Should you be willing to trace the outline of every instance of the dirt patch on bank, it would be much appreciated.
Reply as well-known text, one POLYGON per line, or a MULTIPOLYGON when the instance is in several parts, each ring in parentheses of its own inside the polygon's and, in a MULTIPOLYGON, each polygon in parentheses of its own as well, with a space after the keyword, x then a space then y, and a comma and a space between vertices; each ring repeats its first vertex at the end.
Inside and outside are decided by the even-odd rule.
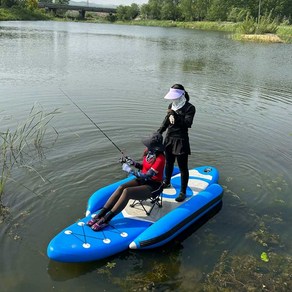
POLYGON ((278 36, 274 34, 245 34, 241 35, 241 37, 242 40, 253 41, 261 42, 274 43, 284 43, 284 41, 278 36))

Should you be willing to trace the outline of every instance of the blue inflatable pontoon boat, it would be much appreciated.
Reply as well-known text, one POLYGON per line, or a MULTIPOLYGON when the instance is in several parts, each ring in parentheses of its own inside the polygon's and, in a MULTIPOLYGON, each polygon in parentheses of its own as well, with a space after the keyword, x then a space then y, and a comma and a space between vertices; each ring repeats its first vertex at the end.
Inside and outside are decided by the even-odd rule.
POLYGON ((189 170, 189 180, 186 200, 180 203, 176 202, 175 199, 178 195, 180 190, 180 174, 178 168, 175 168, 171 182, 172 187, 164 189, 159 199, 155 203, 149 201, 137 202, 130 201, 126 208, 111 220, 109 226, 97 232, 93 231, 86 223, 91 217, 97 214, 107 200, 119 185, 133 178, 132 176, 102 188, 95 192, 89 199, 86 214, 84 218, 66 228, 54 237, 49 244, 47 250, 48 257, 53 260, 63 262, 82 262, 98 260, 105 258, 123 251, 127 249, 149 249, 158 247, 164 245, 193 224, 205 214, 222 202, 223 188, 217 183, 219 176, 217 169, 211 166, 202 166, 189 170))

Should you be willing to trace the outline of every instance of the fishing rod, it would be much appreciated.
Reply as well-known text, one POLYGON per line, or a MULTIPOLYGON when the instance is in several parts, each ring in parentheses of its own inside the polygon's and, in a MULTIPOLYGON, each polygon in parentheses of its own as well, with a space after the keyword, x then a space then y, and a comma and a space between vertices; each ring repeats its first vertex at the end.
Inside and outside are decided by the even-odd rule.
POLYGON ((107 139, 111 142, 120 153, 124 156, 124 154, 123 152, 112 140, 96 123, 79 107, 69 96, 69 95, 64 92, 61 88, 59 88, 62 93, 79 109, 91 122, 107 139))

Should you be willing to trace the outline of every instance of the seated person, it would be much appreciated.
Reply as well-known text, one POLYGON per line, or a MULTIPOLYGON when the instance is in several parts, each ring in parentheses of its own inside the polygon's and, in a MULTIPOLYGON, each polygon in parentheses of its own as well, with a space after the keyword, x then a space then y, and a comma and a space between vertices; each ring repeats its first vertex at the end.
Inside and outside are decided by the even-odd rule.
POLYGON ((86 223, 95 231, 98 231, 107 226, 112 218, 122 211, 127 206, 129 199, 140 200, 144 200, 150 198, 153 192, 159 189, 162 185, 165 162, 164 148, 163 143, 163 136, 159 133, 155 132, 148 138, 142 140, 142 143, 147 147, 144 151, 142 164, 138 163, 127 157, 122 157, 120 162, 123 162, 123 170, 137 177, 132 180, 123 184, 118 187, 105 204, 98 214, 86 223), (131 166, 139 170, 132 170, 131 166))

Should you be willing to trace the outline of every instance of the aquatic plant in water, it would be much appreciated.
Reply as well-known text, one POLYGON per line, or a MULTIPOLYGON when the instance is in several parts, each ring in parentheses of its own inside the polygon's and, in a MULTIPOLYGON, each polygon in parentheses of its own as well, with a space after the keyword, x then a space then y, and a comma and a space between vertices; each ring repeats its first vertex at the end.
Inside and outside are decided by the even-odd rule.
POLYGON ((235 256, 229 255, 227 251, 224 251, 213 271, 207 275, 206 282, 201 291, 275 291, 291 291, 292 285, 292 256, 281 255, 274 253, 268 253, 263 257, 270 260, 262 260, 263 254, 258 257, 250 255, 245 255, 235 256))
POLYGON ((258 229, 251 232, 246 235, 246 237, 251 239, 255 241, 261 245, 265 247, 273 245, 279 245, 280 243, 280 239, 279 235, 270 233, 267 228, 264 222, 260 222, 259 227, 258 229))
POLYGON ((162 282, 166 281, 170 279, 169 270, 169 265, 166 263, 162 263, 154 262, 152 268, 148 271, 144 271, 140 273, 129 274, 124 279, 118 278, 112 278, 113 282, 119 286, 123 291, 143 291, 154 290, 157 285, 162 282))
MULTIPOLYGON (((35 171, 42 180, 44 179, 27 161, 33 161, 37 158, 43 158, 44 152, 44 138, 45 138, 49 123, 58 112, 57 109, 47 113, 41 108, 34 105, 31 109, 28 118, 14 129, 8 129, 2 133, 0 130, 0 206, 3 206, 2 198, 4 193, 5 187, 8 181, 13 181, 12 172, 15 167, 28 169, 35 171)), ((53 143, 57 141, 58 134, 57 130, 53 127, 56 137, 53 143)), ((22 185, 24 187, 28 189, 26 186, 22 185)))

